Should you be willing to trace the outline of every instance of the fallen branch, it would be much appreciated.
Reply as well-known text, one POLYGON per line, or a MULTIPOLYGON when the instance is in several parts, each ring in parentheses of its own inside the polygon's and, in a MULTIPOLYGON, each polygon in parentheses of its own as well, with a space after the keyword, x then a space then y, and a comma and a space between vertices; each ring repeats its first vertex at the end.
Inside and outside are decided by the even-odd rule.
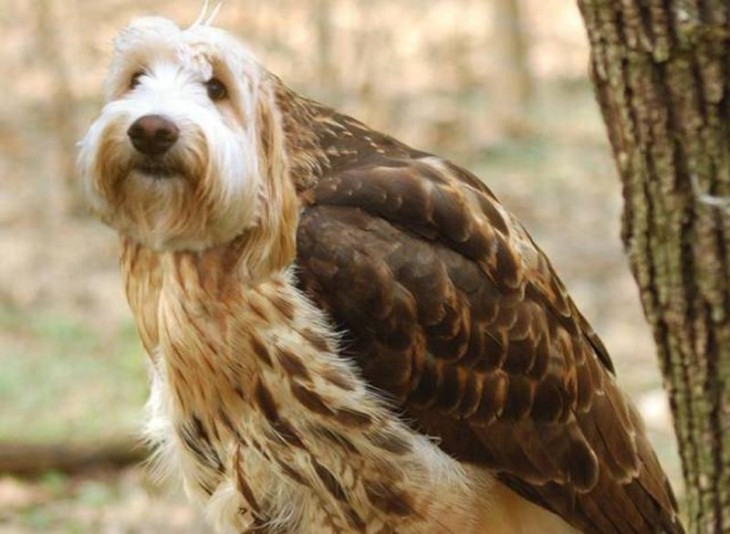
POLYGON ((71 444, 65 443, 35 444, 8 442, 0 442, 0 474, 9 474, 17 476, 30 477, 53 471, 72 474, 105 468, 117 469, 141 462, 148 456, 148 451, 137 441, 129 439, 111 441, 99 444, 71 444))

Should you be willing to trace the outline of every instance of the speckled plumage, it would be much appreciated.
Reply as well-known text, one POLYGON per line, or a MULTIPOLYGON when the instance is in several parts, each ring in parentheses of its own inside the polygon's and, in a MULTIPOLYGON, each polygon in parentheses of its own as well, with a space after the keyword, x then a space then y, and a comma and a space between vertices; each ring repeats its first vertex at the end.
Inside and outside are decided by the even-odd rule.
POLYGON ((296 95, 254 61, 236 40, 214 28, 176 29, 167 21, 148 19, 123 31, 110 80, 110 103, 82 145, 81 167, 97 214, 122 234, 125 289, 153 368, 148 433, 161 465, 182 475, 186 490, 220 531, 293 532, 552 532, 681 532, 674 498, 633 408, 615 384, 610 357, 529 235, 478 178, 448 161, 408 147, 326 107, 296 95), (162 162, 180 175, 161 179, 139 170, 138 158, 122 133, 165 79, 180 100, 161 110, 183 128, 180 140, 162 162), (227 100, 210 103, 197 87, 213 75, 228 86, 227 100), (144 68, 141 86, 124 87, 130 72, 144 68), (246 143, 244 156, 235 155, 235 142, 246 143), (250 162, 241 170, 229 161, 250 162))

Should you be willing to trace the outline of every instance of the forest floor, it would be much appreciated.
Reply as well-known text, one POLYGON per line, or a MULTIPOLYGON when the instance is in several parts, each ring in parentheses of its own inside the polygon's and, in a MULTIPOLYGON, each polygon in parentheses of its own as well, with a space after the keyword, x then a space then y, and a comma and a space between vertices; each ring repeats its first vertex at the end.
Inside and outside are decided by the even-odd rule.
MULTIPOLYGON (((117 268, 115 235, 94 220, 44 215, 46 192, 38 192, 38 184, 24 176, 16 159, 1 159, 0 168, 4 184, 0 191, 0 358, 0 441, 95 442, 136 434, 147 390, 145 360, 123 297, 117 268)), ((451 157, 483 178, 508 208, 517 213, 554 264, 581 309, 605 342, 616 364, 619 383, 628 390, 645 417, 655 447, 678 492, 682 494, 679 461, 650 336, 619 240, 621 200, 619 184, 598 112, 588 83, 557 83, 541 87, 525 121, 509 138, 485 135, 480 147, 459 150, 458 146, 424 147, 451 157)), ((97 472, 83 477, 70 477, 50 472, 33 481, 0 477, 0 533, 60 532, 131 533, 188 533, 205 531, 196 512, 184 504, 175 489, 159 489, 138 466, 120 471, 97 472)))

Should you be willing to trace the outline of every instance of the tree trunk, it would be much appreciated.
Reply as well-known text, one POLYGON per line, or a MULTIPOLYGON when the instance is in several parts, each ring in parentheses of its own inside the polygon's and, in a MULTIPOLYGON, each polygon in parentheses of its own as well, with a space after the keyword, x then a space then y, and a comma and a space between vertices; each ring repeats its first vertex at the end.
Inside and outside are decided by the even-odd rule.
POLYGON ((316 0, 314 7, 311 11, 317 39, 318 73, 318 81, 320 97, 325 101, 329 101, 333 97, 332 90, 336 83, 336 71, 335 62, 333 56, 333 4, 332 0, 316 0))
POLYGON ((590 40, 592 75, 622 182, 625 203, 622 236, 648 321, 652 327, 675 421, 683 467, 691 532, 730 532, 730 209, 730 87, 730 3, 718 0, 578 0, 590 40))
POLYGON ((494 37, 492 53, 497 62, 494 78, 494 95, 499 101, 495 108, 504 129, 509 133, 514 129, 521 130, 532 93, 532 76, 529 63, 528 44, 524 29, 519 0, 491 0, 493 4, 494 37))
MULTIPOLYGON (((60 184, 62 209, 68 214, 73 215, 85 214, 87 210, 78 183, 75 163, 77 134, 73 112, 75 108, 69 73, 63 57, 60 36, 60 32, 68 28, 68 21, 59 20, 60 15, 53 0, 36 0, 34 4, 35 8, 37 47, 38 58, 51 77, 51 96, 48 109, 49 129, 55 137, 58 150, 58 172, 60 184)), ((66 10, 69 5, 65 3, 66 10)))

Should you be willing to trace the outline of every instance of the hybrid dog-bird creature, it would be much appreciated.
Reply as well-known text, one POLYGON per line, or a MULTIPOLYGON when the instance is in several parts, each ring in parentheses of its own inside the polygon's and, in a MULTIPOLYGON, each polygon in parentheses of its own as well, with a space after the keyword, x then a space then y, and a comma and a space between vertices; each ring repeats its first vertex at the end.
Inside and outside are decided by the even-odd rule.
POLYGON ((162 467, 181 475, 187 496, 204 507, 208 519, 221 532, 509 533, 590 532, 611 533, 682 532, 672 492, 634 409, 616 383, 609 355, 530 236, 477 177, 446 160, 411 148, 325 106, 299 96, 268 72, 236 38, 204 21, 183 30, 165 18, 146 18, 135 21, 118 35, 106 88, 106 104, 80 144, 79 167, 94 212, 121 235, 124 287, 152 367, 148 433, 162 467))

